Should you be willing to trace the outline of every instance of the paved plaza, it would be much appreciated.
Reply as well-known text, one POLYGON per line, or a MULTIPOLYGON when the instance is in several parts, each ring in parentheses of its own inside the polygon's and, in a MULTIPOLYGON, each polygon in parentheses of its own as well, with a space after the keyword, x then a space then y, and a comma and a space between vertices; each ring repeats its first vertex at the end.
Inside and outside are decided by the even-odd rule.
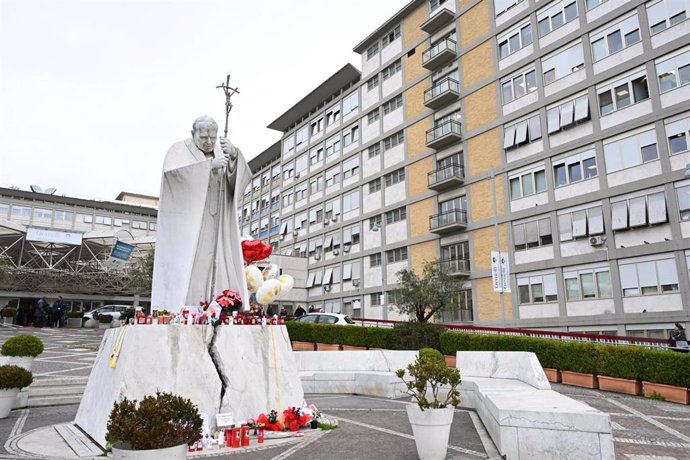
MULTIPOLYGON (((352 395, 324 395, 310 394, 305 397, 329 416, 339 420, 339 428, 328 432, 306 431, 306 437, 267 442, 264 446, 229 452, 208 451, 198 457, 261 459, 313 458, 342 459, 416 459, 416 453, 411 429, 403 406, 407 402, 352 395)), ((623 460, 669 460, 690 458, 690 406, 561 385, 553 385, 553 389, 610 414, 617 458, 623 460)), ((0 436, 2 440, 0 459, 56 459, 99 458, 78 456, 51 427, 72 422, 77 410, 78 404, 60 404, 59 396, 55 404, 12 411, 8 419, 0 420, 0 436)), ((80 380, 89 375, 104 330, 64 329, 1 328, 0 343, 19 331, 39 336, 45 342, 45 352, 34 362, 34 377, 39 384, 51 381, 80 380)), ((459 408, 455 413, 448 454, 449 459, 500 458, 477 415, 472 411, 459 408)))

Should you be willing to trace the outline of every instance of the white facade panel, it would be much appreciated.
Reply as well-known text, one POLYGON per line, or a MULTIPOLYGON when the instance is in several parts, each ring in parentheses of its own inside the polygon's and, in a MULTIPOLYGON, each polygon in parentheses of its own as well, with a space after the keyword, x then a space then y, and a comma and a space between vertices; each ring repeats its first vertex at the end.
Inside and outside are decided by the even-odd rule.
POLYGON ((618 125, 652 113, 652 103, 650 99, 638 103, 616 111, 600 118, 601 129, 605 130, 618 125))
POLYGON ((682 170, 686 169, 686 165, 690 162, 690 150, 684 153, 673 155, 670 158, 671 166, 672 170, 682 170))
POLYGON ((379 53, 381 57, 382 63, 388 63, 392 58, 396 56, 402 52, 402 34, 400 37, 392 42, 387 46, 382 49, 379 53))
POLYGON ((615 313, 614 303, 613 299, 599 299, 595 300, 589 300, 573 302, 566 302, 566 310, 568 316, 585 316, 596 315, 611 314, 615 313))
POLYGON ((569 257, 576 256, 593 253, 594 251, 605 249, 606 247, 605 245, 594 247, 589 242, 589 238, 583 238, 583 239, 561 242, 560 247, 562 257, 569 257))
POLYGON ((367 59, 367 53, 368 52, 364 51, 361 56, 361 70, 363 80, 369 76, 377 71, 381 64, 381 53, 376 53, 371 59, 367 59))
POLYGON ((593 8, 586 13, 587 22, 590 23, 599 18, 603 16, 625 4, 628 3, 628 0, 609 0, 604 2, 593 8))
POLYGON ((369 250, 381 247, 381 231, 374 231, 370 230, 368 222, 364 224, 362 239, 363 250, 369 250))
POLYGON ((388 224, 384 226, 386 233, 386 245, 399 242, 407 240, 407 220, 403 220, 392 224, 388 224))
POLYGON ((538 101, 539 96, 538 91, 534 91, 513 101, 507 104, 503 105, 503 114, 504 116, 513 112, 517 110, 525 107, 538 101))
POLYGON ((548 194, 545 192, 533 195, 523 198, 511 201, 511 212, 514 212, 526 209, 531 209, 536 206, 543 205, 548 203, 548 194))
POLYGON ((539 140, 532 142, 521 147, 509 150, 506 153, 507 161, 508 163, 520 160, 542 152, 544 149, 544 144, 543 140, 539 139, 539 140))
POLYGON ((369 124, 363 119, 361 124, 362 126, 362 142, 365 144, 377 137, 381 134, 381 130, 379 121, 369 124))
POLYGON ((520 319, 529 319, 546 318, 559 317, 559 308, 558 303, 549 303, 547 304, 523 305, 518 306, 519 310, 520 319))
POLYGON ((591 179, 578 182, 565 186, 559 187, 554 190, 556 200, 558 201, 598 191, 600 188, 598 177, 596 177, 591 179))
POLYGON ((499 70, 503 70, 507 68, 532 55, 534 49, 534 45, 530 44, 511 54, 503 59, 499 61, 499 70))
POLYGON ((385 133, 402 124, 404 120, 404 111, 402 107, 401 107, 386 115, 383 118, 383 132, 385 133))
POLYGON ((647 227, 637 228, 631 231, 623 231, 615 233, 615 243, 616 247, 629 247, 643 245, 649 243, 663 242, 672 238, 670 225, 666 224, 647 227))
POLYGON ((679 86, 677 89, 663 93, 660 97, 662 107, 665 108, 681 103, 687 104, 688 101, 690 101, 690 85, 679 86))
POLYGON ((363 211, 365 214, 376 210, 382 207, 382 195, 381 191, 370 194, 368 192, 368 187, 366 184, 363 190, 363 211))
POLYGON ((598 61, 593 64, 593 70, 595 75, 628 62, 635 57, 642 55, 643 51, 643 46, 641 42, 625 48, 605 58, 598 61))
POLYGON ((642 313, 645 309, 647 313, 656 312, 677 311, 682 309, 682 301, 681 294, 667 294, 626 297, 623 298, 623 308, 625 313, 642 313))
POLYGON ((403 82, 403 73, 404 72, 400 71, 395 74, 386 80, 381 82, 382 88, 382 97, 384 98, 402 88, 403 82))
POLYGON ((687 37, 690 33, 690 21, 686 20, 652 36, 651 39, 653 48, 657 48, 678 38, 687 37))
POLYGON ((549 136, 549 142, 551 147, 554 147, 569 143, 574 140, 591 135, 593 132, 593 126, 591 122, 587 122, 566 130, 555 133, 549 136))
POLYGON ((662 174, 661 163, 659 160, 646 163, 634 167, 628 168, 607 174, 607 180, 609 187, 612 187, 645 179, 646 178, 656 176, 662 174))
POLYGON ((390 205, 404 200, 406 196, 406 192, 405 188, 406 184, 406 180, 398 183, 391 186, 385 187, 385 207, 390 205))
MULTIPOLYGON (((404 144, 399 144, 399 145, 383 152, 384 165, 384 169, 388 168, 403 161, 405 157, 404 144)), ((404 194, 404 188, 403 191, 404 194)))
POLYGON ((522 1, 515 6, 500 15, 495 19, 497 27, 505 23, 512 18, 516 17, 526 10, 529 6, 527 1, 522 1))
POLYGON ((570 89, 570 87, 587 79, 587 77, 585 69, 580 69, 582 70, 577 71, 557 80, 550 84, 544 87, 545 96, 548 97, 561 91, 565 90, 570 89))
POLYGON ((518 251, 514 252, 514 264, 523 264, 527 263, 553 259, 554 255, 553 245, 541 247, 518 251))
POLYGON ((539 39, 540 48, 543 49, 553 43, 560 40, 566 36, 574 32, 579 30, 579 19, 575 19, 555 30, 554 31, 539 39))
POLYGON ((363 178, 366 178, 380 172, 381 168, 381 154, 378 155, 371 158, 368 157, 368 153, 363 152, 361 161, 362 165, 361 169, 363 178))

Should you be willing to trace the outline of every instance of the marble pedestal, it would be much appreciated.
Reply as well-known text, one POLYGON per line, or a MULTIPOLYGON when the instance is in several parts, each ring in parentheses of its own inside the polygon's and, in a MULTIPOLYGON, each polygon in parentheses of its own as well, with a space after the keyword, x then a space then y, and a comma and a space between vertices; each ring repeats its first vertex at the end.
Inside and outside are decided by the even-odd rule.
POLYGON ((290 406, 301 406, 305 400, 291 348, 287 331, 284 326, 220 326, 215 330, 210 326, 150 325, 146 326, 128 326, 125 330, 119 357, 115 368, 110 367, 109 362, 122 328, 106 331, 74 422, 98 443, 104 446, 108 419, 114 403, 124 398, 139 400, 158 391, 169 392, 191 399, 198 407, 201 414, 206 414, 211 430, 215 429, 215 414, 233 412, 235 420, 244 420, 274 409, 281 411, 290 406), (224 386, 225 394, 220 398, 224 386))

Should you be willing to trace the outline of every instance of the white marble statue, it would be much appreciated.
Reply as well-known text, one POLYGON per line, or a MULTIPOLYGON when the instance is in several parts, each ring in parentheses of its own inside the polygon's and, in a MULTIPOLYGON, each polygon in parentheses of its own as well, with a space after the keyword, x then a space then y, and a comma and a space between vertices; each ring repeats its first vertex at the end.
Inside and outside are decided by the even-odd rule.
POLYGON ((248 306, 249 297, 243 273, 243 262, 236 208, 235 197, 240 197, 251 178, 251 172, 239 149, 235 147, 225 138, 220 138, 220 145, 216 144, 218 124, 209 116, 203 116, 194 121, 190 139, 176 143, 168 151, 164 162, 159 205, 152 291, 152 307, 174 309, 184 305, 198 305, 201 300, 211 301, 211 295, 215 296, 225 289, 235 289, 242 297, 244 305, 248 306))

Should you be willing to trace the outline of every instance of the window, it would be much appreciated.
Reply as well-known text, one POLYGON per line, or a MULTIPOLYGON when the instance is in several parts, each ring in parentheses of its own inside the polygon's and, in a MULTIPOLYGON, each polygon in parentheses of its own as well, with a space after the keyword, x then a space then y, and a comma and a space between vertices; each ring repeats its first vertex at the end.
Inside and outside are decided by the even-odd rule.
POLYGON ((498 17, 509 9, 520 3, 525 0, 494 0, 495 14, 498 17))
POLYGON ((384 146, 384 152, 403 143, 404 141, 404 132, 402 130, 388 137, 383 140, 384 146))
POLYGON ((381 151, 381 147, 379 143, 378 143, 371 145, 367 150, 369 159, 373 158, 379 155, 381 151))
POLYGON ((283 172, 283 180, 287 180, 293 177, 294 175, 294 164, 293 162, 289 162, 284 165, 283 172))
POLYGON ((647 11, 648 21, 650 26, 651 34, 655 34, 682 22, 687 18, 690 7, 687 1, 677 0, 662 0, 647 7, 647 11))
POLYGON ((677 270, 674 257, 668 259, 644 261, 632 263, 626 263, 623 259, 619 264, 619 268, 622 288, 624 297, 633 296, 661 294, 671 292, 676 292, 679 290, 677 270))
POLYGON ((343 239, 344 251, 347 252, 348 248, 352 246, 360 243, 360 229, 359 224, 352 227, 347 228, 343 230, 343 239))
POLYGON ((310 224, 315 224, 323 222, 323 211, 322 207, 318 206, 320 207, 311 208, 309 211, 309 220, 310 224))
POLYGON ((554 181, 555 187, 561 187, 592 178, 598 175, 595 150, 593 149, 570 156, 562 160, 555 161, 553 166, 554 170, 554 181))
POLYGON ((368 47, 366 52, 367 56, 367 60, 369 60, 373 58, 379 51, 379 45, 377 41, 376 43, 374 43, 368 47))
POLYGON ((307 169, 309 160, 307 154, 303 154, 295 160, 295 171, 296 175, 299 175, 307 169))
POLYGON ((306 181, 305 181, 295 187, 295 201, 300 201, 304 199, 306 199, 308 186, 306 181))
POLYGON ((552 2, 547 8, 540 10, 537 14, 538 27, 539 31, 539 36, 543 37, 567 23, 577 18, 578 14, 577 6, 575 0, 561 0, 563 1, 552 2))
POLYGON ((578 97, 556 105, 547 109, 547 126, 549 134, 553 134, 559 131, 571 128, 584 121, 589 120, 590 116, 589 109, 589 101, 587 95, 583 95, 578 97))
POLYGON ((509 177, 509 180, 511 192, 511 199, 514 200, 529 196, 534 194, 541 193, 546 191, 546 178, 544 169, 537 170, 521 173, 517 175, 509 177))
MULTIPOLYGON (((359 133, 360 133, 358 125, 353 125, 345 130, 343 133, 343 145, 348 146, 355 142, 359 141, 359 133)), ((328 151, 327 154, 328 156, 328 151)))
POLYGON ((586 208, 573 210, 567 210, 559 211, 558 215, 559 233, 560 241, 567 241, 579 238, 590 236, 600 235, 604 233, 603 213, 601 205, 597 205, 586 208))
POLYGON ((380 253, 374 253, 376 254, 371 254, 369 257, 369 266, 372 267, 377 267, 382 265, 382 258, 380 253))
POLYGON ((343 100, 343 115, 346 115, 358 108, 359 100, 359 95, 357 91, 355 91, 344 99, 343 100))
POLYGON ((388 187, 404 181, 405 179, 405 171, 404 167, 399 169, 385 175, 385 183, 386 187, 388 187))
POLYGON ((355 210, 359 209, 360 205, 359 194, 359 188, 347 194, 343 195, 343 213, 346 213, 355 210))
POLYGON ((272 179, 274 179, 280 176, 281 168, 282 167, 278 164, 274 166, 273 166, 271 171, 272 179))
POLYGON ((367 90, 370 91, 374 90, 375 88, 379 86, 379 76, 375 75, 367 81, 367 90))
POLYGON ((323 117, 319 117, 318 119, 312 121, 310 125, 311 129, 311 134, 312 136, 319 133, 323 130, 324 126, 324 119, 323 117))
POLYGON ((469 241, 463 241, 463 242, 441 247, 441 261, 447 263, 450 271, 470 271, 470 262, 469 241))
POLYGON ((545 86, 559 79, 567 76, 583 68, 584 62, 583 47, 581 42, 573 46, 547 58, 542 60, 542 67, 545 86))
POLYGON ((316 193, 322 191, 324 187, 324 178, 321 174, 317 176, 311 178, 309 182, 310 182, 310 193, 316 193))
MULTIPOLYGON (((33 218, 36 219, 44 219, 51 220, 52 218, 52 210, 42 209, 38 208, 34 208, 33 213, 33 218)), ((96 216, 96 223, 102 224, 104 218, 101 216, 96 216)))
POLYGON ((546 217, 541 219, 525 222, 513 224, 513 234, 514 246, 516 251, 538 247, 552 245, 553 243, 550 218, 546 217))
POLYGON ((279 209, 280 205, 280 190, 274 190, 271 195, 271 210, 275 210, 279 209))
POLYGON ((518 290, 519 304, 532 304, 558 301, 556 277, 555 274, 545 274, 547 275, 525 276, 523 275, 517 278, 518 290))
MULTIPOLYGON (((324 250, 330 252, 331 250, 339 248, 341 244, 340 231, 337 231, 326 236, 324 244, 324 250)), ((328 219, 329 217, 328 212, 327 210, 325 218, 328 219)), ((326 207, 328 210, 328 205, 326 207)))
POLYGON ((406 220, 406 207, 402 207, 387 212, 385 213, 386 219, 386 224, 390 224, 406 220))
POLYGON ((508 150, 532 142, 541 138, 542 137, 540 119, 538 114, 504 127, 504 149, 508 150))
POLYGON ((436 313, 441 323, 450 322, 469 321, 473 321, 472 290, 470 289, 464 289, 459 291, 453 299, 454 303, 453 307, 436 313))
POLYGON ((398 25, 384 36, 381 41, 381 48, 384 48, 400 37, 401 30, 400 25, 398 25))
POLYGON ((674 57, 656 63, 656 69, 659 81, 660 92, 663 93, 672 90, 676 88, 690 83, 690 51, 687 51, 674 57))
POLYGON ((295 147, 295 136, 291 136, 283 140, 283 154, 286 155, 290 154, 295 147))
POLYGON ((348 159, 343 162, 343 178, 346 179, 357 175, 359 172, 360 161, 359 154, 358 154, 348 159))
POLYGON ((452 211, 458 210, 462 210, 467 208, 466 196, 463 195, 452 199, 440 202, 438 207, 439 209, 439 213, 448 213, 452 211))
POLYGON ((667 223, 667 212, 665 196, 664 192, 659 192, 626 199, 611 202, 612 222, 612 229, 615 231, 630 229, 650 225, 667 223))
POLYGON ((532 42, 532 29, 531 24, 528 22, 520 25, 514 28, 509 32, 498 37, 499 59, 503 59, 508 56, 531 44, 532 42))
POLYGON ((378 108, 377 108, 367 114, 367 119, 368 125, 370 125, 377 121, 380 117, 380 113, 378 108))
POLYGON ((671 155, 677 154, 688 150, 688 139, 690 135, 690 116, 673 122, 666 122, 665 129, 669 147, 669 151, 671 155))
POLYGON ((605 30, 590 35, 590 40, 592 51, 593 60, 596 62, 640 41, 639 22, 637 13, 611 26, 607 26, 605 30))
POLYGON ((289 190, 284 193, 282 197, 282 201, 283 207, 288 206, 293 204, 294 195, 293 194, 292 190, 289 190))
MULTIPOLYGON (((13 206, 12 211, 13 216, 21 215, 28 218, 30 212, 30 208, 25 208, 13 206), (18 209, 23 212, 20 214, 16 214, 18 209)), ((77 223, 93 223, 93 216, 84 214, 77 214, 76 219, 77 223)))
POLYGON ((339 105, 336 105, 327 110, 326 115, 326 123, 327 127, 332 125, 340 120, 340 114, 341 114, 339 105))
POLYGON ((309 133, 309 126, 305 126, 298 131, 297 130, 296 137, 296 145, 300 145, 307 142, 308 141, 309 133))
POLYGON ((576 301, 601 298, 612 298, 612 287, 609 267, 601 268, 577 270, 571 270, 564 273, 564 281, 567 301, 576 301))
POLYGON ((310 164, 313 165, 320 163, 323 159, 323 149, 324 148, 321 147, 313 149, 310 152, 310 164))
POLYGON ((325 207, 325 216, 324 216, 326 220, 330 219, 341 214, 340 209, 340 197, 325 203, 325 207))
POLYGON ((647 78, 645 72, 641 71, 621 79, 613 83, 597 89, 600 112, 602 116, 606 115, 612 112, 647 99, 649 99, 649 95, 647 83, 647 78))
POLYGON ((255 177, 252 182, 252 187, 254 191, 258 191, 260 189, 261 185, 261 181, 260 177, 255 177))
POLYGON ((262 176, 262 186, 267 187, 270 183, 270 181, 269 172, 265 172, 262 176))
POLYGON ((385 81, 400 71, 402 67, 401 60, 399 59, 394 62, 382 70, 382 77, 383 81, 385 81))
POLYGON ((531 68, 512 76, 506 80, 501 81, 502 92, 504 105, 509 103, 531 92, 536 91, 537 87, 535 68, 531 68))
POLYGON ((678 204, 680 215, 680 220, 690 220, 690 185, 678 187, 676 189, 678 204))
POLYGON ((399 108, 403 106, 403 102, 402 93, 382 105, 383 111, 384 116, 399 108))
POLYGON ((601 4, 602 4, 609 0, 586 0, 587 9, 590 10, 601 4))
POLYGON ((301 229, 306 228, 307 220, 307 212, 300 214, 295 217, 294 229, 297 230, 301 229))
POLYGON ((341 135, 337 134, 326 141, 325 146, 326 156, 330 156, 340 151, 340 136, 341 135))
POLYGON ((359 261, 353 261, 351 262, 344 263, 343 268, 343 275, 342 277, 343 281, 350 280, 357 280, 361 279, 361 265, 359 261))
POLYGON ((370 294, 370 302, 372 306, 380 306, 384 305, 384 294, 382 293, 374 293, 370 294))
POLYGON ((381 215, 377 215, 370 218, 369 219, 369 229, 372 230, 376 229, 380 229, 382 225, 382 219, 381 215))
POLYGON ((604 153, 607 169, 607 173, 610 173, 659 159, 657 144, 656 133, 654 129, 646 131, 614 141, 608 141, 604 140, 604 153))
POLYGON ((369 194, 371 194, 380 191, 382 187, 382 182, 380 177, 369 182, 368 187, 369 185, 369 194))
MULTIPOLYGON (((306 287, 308 288, 316 286, 320 286, 322 284, 323 276, 323 269, 317 269, 319 270, 309 271, 307 281, 306 287)), ((311 246, 311 241, 310 244, 311 246)))
MULTIPOLYGON (((71 222, 73 218, 73 213, 69 211, 56 210, 54 214, 55 214, 55 220, 60 221, 71 222)), ((3 216, 7 214, 7 206, 4 206, 4 210, 2 209, 4 205, 0 205, 0 216, 3 216)), ((123 221, 120 219, 116 219, 114 220, 119 221, 119 225, 116 222, 116 226, 121 226, 123 221)))
POLYGON ((388 264, 393 263, 404 261, 408 260, 408 254, 407 247, 403 247, 395 249, 386 251, 386 260, 388 264))

